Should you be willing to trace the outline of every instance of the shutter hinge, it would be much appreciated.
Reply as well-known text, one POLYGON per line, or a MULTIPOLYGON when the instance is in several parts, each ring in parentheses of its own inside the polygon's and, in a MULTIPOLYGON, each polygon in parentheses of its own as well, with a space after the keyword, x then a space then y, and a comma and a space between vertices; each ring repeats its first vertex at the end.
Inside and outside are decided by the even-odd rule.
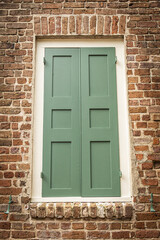
POLYGON ((40 175, 41 178, 45 177, 44 176, 43 172, 41 172, 40 175))
POLYGON ((46 64, 46 60, 44 56, 43 58, 43 60, 44 66, 46 64))
POLYGON ((117 56, 115 56, 115 63, 117 63, 117 56))
POLYGON ((120 169, 119 174, 120 178, 122 178, 122 171, 120 169))

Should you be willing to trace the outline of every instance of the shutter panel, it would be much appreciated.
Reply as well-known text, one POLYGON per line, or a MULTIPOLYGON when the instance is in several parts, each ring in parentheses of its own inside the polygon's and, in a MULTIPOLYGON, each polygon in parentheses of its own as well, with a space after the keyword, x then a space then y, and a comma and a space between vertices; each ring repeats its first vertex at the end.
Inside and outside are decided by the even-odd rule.
POLYGON ((81 48, 81 75, 82 97, 82 193, 83 197, 99 197, 120 196, 119 156, 118 131, 117 101, 116 84, 115 48, 81 48))
POLYGON ((81 196, 80 188, 81 190, 80 178, 81 173, 80 154, 81 145, 80 130, 80 122, 79 89, 80 49, 62 49, 45 48, 45 56, 46 64, 45 62, 44 105, 44 121, 43 144, 43 170, 42 193, 43 197, 48 197, 57 196, 61 197, 66 196, 81 196))

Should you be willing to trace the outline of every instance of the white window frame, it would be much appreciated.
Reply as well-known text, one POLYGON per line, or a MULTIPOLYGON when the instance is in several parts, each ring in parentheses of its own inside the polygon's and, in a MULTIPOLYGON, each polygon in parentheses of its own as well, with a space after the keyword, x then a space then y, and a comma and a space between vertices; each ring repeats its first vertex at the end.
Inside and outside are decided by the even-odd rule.
POLYGON ((34 111, 33 134, 33 152, 32 175, 32 186, 31 201, 34 202, 125 202, 132 201, 131 186, 131 165, 130 148, 130 144, 128 112, 128 96, 127 89, 125 53, 124 40, 119 38, 117 39, 59 39, 50 39, 48 40, 40 39, 36 41, 36 52, 35 71, 34 94, 34 102, 33 107, 34 111), (43 136, 43 111, 44 77, 44 62, 43 64, 44 50, 49 47, 63 48, 92 47, 115 47, 116 51, 117 61, 116 68, 117 82, 118 116, 119 135, 120 163, 120 168, 122 173, 121 182, 121 197, 89 197, 85 198, 81 197, 42 197, 42 181, 41 177, 42 165, 43 136))

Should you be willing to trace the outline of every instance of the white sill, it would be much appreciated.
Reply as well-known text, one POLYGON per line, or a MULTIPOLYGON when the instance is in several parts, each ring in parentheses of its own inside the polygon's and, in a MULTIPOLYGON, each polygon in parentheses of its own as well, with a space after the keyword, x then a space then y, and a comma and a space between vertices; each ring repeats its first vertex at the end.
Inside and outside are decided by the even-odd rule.
POLYGON ((100 197, 102 198, 96 197, 98 198, 94 197, 89 198, 75 197, 49 197, 39 198, 33 197, 32 199, 31 197, 31 202, 39 203, 46 202, 64 202, 62 203, 69 202, 112 202, 110 203, 119 202, 132 202, 132 197, 100 197))

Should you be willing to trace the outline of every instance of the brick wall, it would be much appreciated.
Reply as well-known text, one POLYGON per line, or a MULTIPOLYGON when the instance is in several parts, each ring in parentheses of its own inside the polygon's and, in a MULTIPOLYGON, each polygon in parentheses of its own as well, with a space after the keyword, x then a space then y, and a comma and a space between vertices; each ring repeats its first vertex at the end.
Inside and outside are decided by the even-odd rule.
POLYGON ((160 189, 159 185, 160 179, 160 86, 160 4, 159 0, 63 0, 6 0, 0 2, 0 109, 0 220, 0 239, 116 239, 156 239, 160 237, 160 189), (126 58, 128 81, 129 111, 132 142, 132 158, 135 176, 134 181, 135 194, 132 205, 123 203, 117 204, 90 204, 86 205, 78 203, 74 204, 30 204, 31 190, 32 136, 33 126, 32 128, 33 114, 32 108, 33 100, 32 96, 34 77, 34 57, 35 37, 71 37, 75 38, 89 36, 94 38, 100 36, 123 36, 126 47, 126 58), (5 214, 10 193, 14 199, 10 209, 10 214, 5 214), (150 193, 153 193, 154 208, 157 212, 150 212, 150 193))

